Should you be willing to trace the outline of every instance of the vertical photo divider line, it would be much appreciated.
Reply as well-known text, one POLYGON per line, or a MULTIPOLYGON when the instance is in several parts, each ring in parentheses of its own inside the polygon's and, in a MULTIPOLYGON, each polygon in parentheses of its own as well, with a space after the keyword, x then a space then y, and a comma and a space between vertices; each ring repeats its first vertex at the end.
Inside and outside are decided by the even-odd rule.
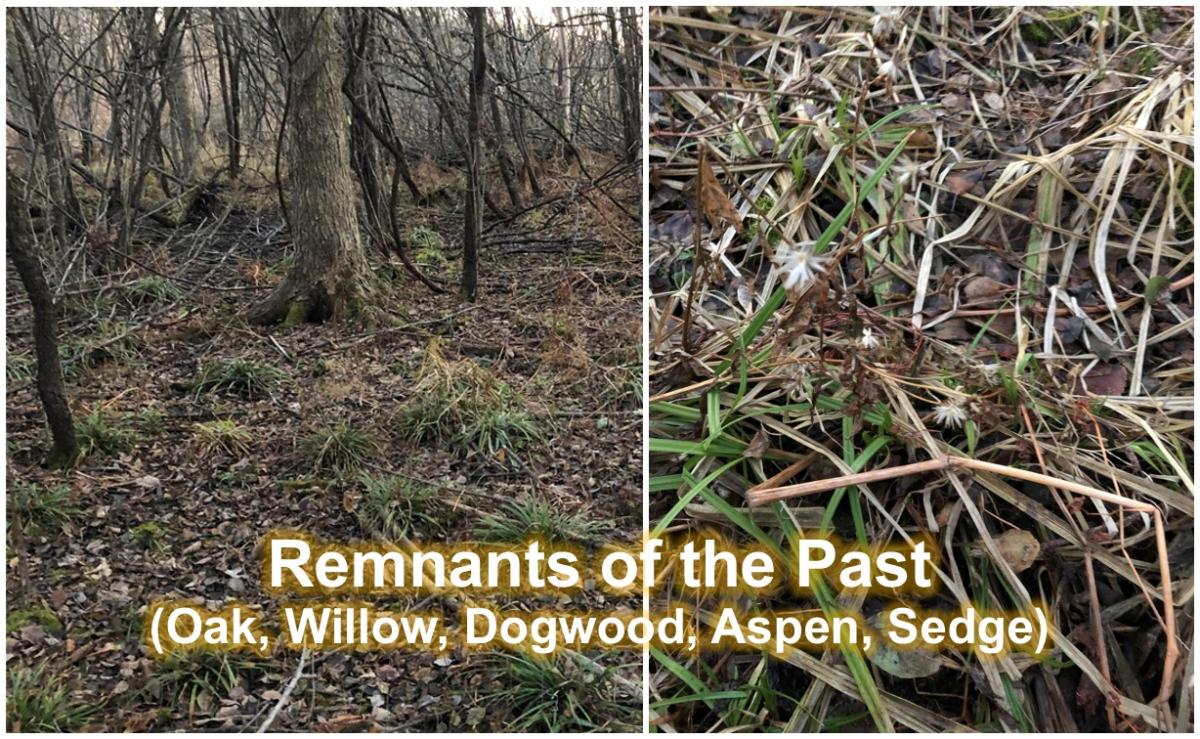
MULTIPOLYGON (((649 339, 650 317, 649 242, 650 225, 649 168, 649 4, 641 4, 640 9, 641 14, 642 72, 641 105, 642 109, 642 242, 643 246, 642 265, 642 425, 642 491, 643 513, 643 545, 650 528, 649 503, 649 433, 649 339)), ((649 734, 650 708, 650 653, 648 645, 642 649, 643 684, 643 732, 649 734)), ((653 582, 645 579, 643 589, 643 615, 650 617, 653 582)))

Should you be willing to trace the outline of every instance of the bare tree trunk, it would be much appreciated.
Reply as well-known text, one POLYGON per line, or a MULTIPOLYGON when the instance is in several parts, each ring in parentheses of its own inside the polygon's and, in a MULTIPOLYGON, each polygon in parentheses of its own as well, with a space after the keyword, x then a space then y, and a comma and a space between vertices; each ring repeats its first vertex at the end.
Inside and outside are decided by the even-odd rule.
POLYGON ((376 88, 379 96, 380 106, 384 124, 388 130, 393 132, 392 145, 388 148, 393 154, 394 166, 398 174, 408 189, 413 202, 419 204, 424 202, 424 197, 407 164, 407 153, 402 140, 396 133, 396 126, 381 83, 376 79, 376 88))
POLYGON ((352 103, 352 118, 350 134, 351 156, 355 173, 363 193, 365 220, 377 240, 382 241, 384 230, 384 205, 379 173, 380 168, 377 144, 368 116, 375 114, 370 108, 375 107, 372 94, 375 90, 370 77, 372 73, 370 67, 376 50, 372 37, 372 9, 347 12, 351 43, 350 68, 343 90, 352 103))
POLYGON ((559 46, 557 60, 557 74, 560 96, 561 115, 560 126, 566 144, 571 144, 574 137, 572 125, 572 81, 571 72, 568 61, 569 55, 569 26, 571 18, 570 8, 555 7, 554 12, 558 21, 558 32, 559 46))
POLYGON ((130 154, 122 199, 123 208, 118 240, 119 264, 123 265, 130 246, 136 213, 139 209, 148 177, 156 163, 161 162, 161 127, 164 109, 167 103, 165 94, 155 99, 151 93, 155 87, 152 83, 159 69, 156 39, 159 35, 153 7, 133 11, 134 23, 130 32, 131 48, 130 64, 135 78, 148 81, 145 85, 134 87, 129 119, 131 126, 128 139, 130 154))
POLYGON ((50 467, 69 467, 79 454, 74 424, 67 399, 58 349, 56 310, 40 263, 28 246, 29 233, 26 208, 16 194, 17 184, 10 180, 7 187, 6 207, 7 211, 6 233, 7 251, 30 298, 33 314, 37 385, 52 439, 52 447, 44 462, 50 467))
POLYGON ((285 322, 288 326, 305 321, 342 320, 360 317, 371 290, 355 212, 354 187, 350 172, 348 119, 340 87, 345 74, 344 55, 338 50, 333 10, 309 7, 279 9, 279 23, 291 63, 292 114, 289 121, 291 143, 288 159, 288 175, 292 191, 291 232, 297 251, 296 264, 265 302, 250 314, 251 319, 261 323, 285 322))
POLYGON ((240 173, 241 164, 240 99, 240 80, 241 58, 240 51, 235 51, 228 29, 221 17, 222 13, 214 9, 212 15, 216 45, 219 77, 226 136, 229 174, 232 179, 237 179, 240 173))
POLYGON ((467 180, 468 188, 465 215, 461 293, 468 301, 475 301, 477 293, 478 250, 482 227, 481 209, 483 194, 481 163, 480 109, 486 70, 484 22, 485 10, 481 8, 468 9, 473 33, 473 60, 469 86, 469 102, 467 140, 467 180))
POLYGON ((56 235, 61 242, 67 243, 71 231, 85 223, 70 174, 71 154, 61 137, 53 92, 49 84, 48 73, 38 50, 39 46, 47 42, 46 35, 36 15, 39 11, 35 9, 11 9, 10 16, 15 22, 11 26, 14 32, 26 96, 33 111, 33 136, 45 159, 50 201, 48 210, 52 210, 52 221, 56 235))
POLYGON ((80 159, 85 164, 90 164, 94 156, 94 92, 91 84, 80 85, 78 103, 80 111, 80 159))
POLYGON ((622 86, 626 91, 626 100, 628 107, 628 120, 631 125, 634 145, 632 151, 631 160, 636 159, 641 148, 642 134, 642 34, 637 9, 622 7, 620 11, 625 39, 625 50, 629 57, 628 62, 625 66, 626 78, 622 86))
MULTIPOLYGON (((535 198, 541 199, 544 195, 532 164, 527 135, 524 111, 522 107, 509 103, 508 107, 510 114, 510 121, 514 140, 522 157, 522 171, 535 198)), ((512 77, 509 84, 512 88, 512 94, 517 99, 521 99, 519 80, 521 71, 516 51, 516 30, 511 8, 504 8, 506 34, 508 41, 509 60, 512 70, 512 77)))
POLYGON ((171 130, 174 135, 179 160, 177 164, 177 175, 185 181, 192 180, 202 147, 196 113, 192 102, 193 90, 182 49, 189 9, 178 8, 165 10, 165 30, 160 42, 159 57, 162 86, 170 109, 171 130))
POLYGON ((503 121, 493 86, 488 94, 493 125, 491 139, 491 146, 495 150, 501 176, 509 196, 510 203, 515 210, 519 211, 524 209, 523 200, 520 189, 520 183, 516 181, 513 172, 513 163, 505 144, 503 121))
POLYGON ((618 95, 618 105, 622 128, 624 150, 622 159, 630 163, 636 155, 639 141, 638 118, 634 109, 632 97, 633 93, 629 85, 630 80, 625 62, 625 53, 622 49, 622 36, 618 32, 617 10, 611 7, 606 10, 610 33, 610 40, 614 69, 615 85, 618 95))

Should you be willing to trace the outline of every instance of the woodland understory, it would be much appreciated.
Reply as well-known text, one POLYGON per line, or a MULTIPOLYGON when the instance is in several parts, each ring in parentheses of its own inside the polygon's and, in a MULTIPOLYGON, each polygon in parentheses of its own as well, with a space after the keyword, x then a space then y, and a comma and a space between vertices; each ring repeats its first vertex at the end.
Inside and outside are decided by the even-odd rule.
MULTIPOLYGON (((638 539, 641 529, 641 166, 626 149, 614 58, 626 56, 620 29, 638 18, 592 11, 539 19, 479 11, 229 11, 162 14, 123 11, 31 11, 8 18, 27 52, 10 70, 10 101, 18 107, 56 74, 58 140, 69 153, 63 170, 36 117, 10 113, 9 160, 9 238, 36 255, 54 302, 60 363, 78 450, 73 463, 49 465, 47 421, 38 389, 31 301, 15 270, 7 270, 7 668, 9 729, 130 731, 637 730, 641 721, 641 663, 638 655, 569 653, 538 660, 516 652, 432 653, 277 652, 268 658, 206 651, 155 660, 143 645, 143 618, 151 601, 185 597, 218 609, 233 601, 260 604, 269 620, 278 604, 260 586, 260 540, 271 529, 303 530, 336 542, 517 542, 534 535, 585 548, 638 539), (263 320, 263 303, 305 263, 313 187, 296 179, 307 134, 326 124, 344 168, 342 210, 358 240, 337 247, 355 258, 356 311, 304 309, 263 320), (74 123, 81 68, 94 75, 97 104, 128 105, 123 148, 101 134, 101 114, 86 145, 74 123), (186 157, 173 81, 182 67, 210 107, 200 144, 186 157), (298 27, 319 29, 307 43, 333 45, 338 55, 293 55, 291 69, 274 50, 298 27), (321 66, 343 55, 370 68, 370 94, 351 98, 353 75, 321 66), (282 93, 292 85, 316 85, 335 115, 282 93), (477 279, 464 299, 464 242, 478 252, 477 279), (242 109, 229 116, 231 64, 242 77, 242 109), (67 190, 83 223, 58 219, 67 190), (143 71, 155 82, 140 93, 126 84, 143 71), (520 151, 514 135, 497 135, 512 122, 525 127, 520 151)), ((614 609, 640 607, 640 599, 615 602, 590 587, 573 597, 495 599, 501 608, 614 609)), ((375 605, 441 611, 453 625, 459 602, 441 597, 380 600, 375 605)))

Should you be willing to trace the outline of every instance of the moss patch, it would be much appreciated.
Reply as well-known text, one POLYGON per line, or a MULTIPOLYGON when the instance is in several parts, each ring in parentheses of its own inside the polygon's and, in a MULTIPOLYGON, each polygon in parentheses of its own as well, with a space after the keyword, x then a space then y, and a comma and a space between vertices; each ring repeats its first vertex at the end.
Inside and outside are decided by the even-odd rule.
POLYGON ((30 609, 11 611, 6 614, 6 632, 11 633, 19 631, 27 626, 34 624, 40 625, 47 633, 57 636, 62 636, 65 632, 62 622, 54 613, 44 606, 37 606, 30 609))
POLYGON ((160 549, 165 548, 164 540, 172 534, 171 529, 156 521, 147 521, 129 530, 125 536, 126 540, 146 548, 160 549))

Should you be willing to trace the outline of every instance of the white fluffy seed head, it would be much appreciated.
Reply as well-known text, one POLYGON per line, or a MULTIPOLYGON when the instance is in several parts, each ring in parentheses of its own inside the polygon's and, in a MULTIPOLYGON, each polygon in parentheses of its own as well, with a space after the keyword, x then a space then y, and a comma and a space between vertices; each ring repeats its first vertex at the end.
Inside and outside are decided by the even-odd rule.
POLYGON ((895 82, 899 80, 901 75, 901 70, 894 60, 890 59, 881 64, 879 68, 879 75, 888 78, 891 82, 895 82))
POLYGON ((898 10, 890 6, 876 6, 877 14, 871 17, 872 31, 872 36, 877 39, 889 37, 895 33, 899 17, 898 10))
POLYGON ((961 428, 968 419, 967 411, 961 400, 950 400, 937 405, 934 409, 934 420, 940 425, 946 428, 961 428))
POLYGON ((803 244, 793 249, 781 248, 776 253, 773 260, 776 264, 779 273, 783 275, 783 285, 785 289, 790 290, 804 287, 814 280, 817 274, 824 272, 828 256, 815 254, 811 244, 803 244))

